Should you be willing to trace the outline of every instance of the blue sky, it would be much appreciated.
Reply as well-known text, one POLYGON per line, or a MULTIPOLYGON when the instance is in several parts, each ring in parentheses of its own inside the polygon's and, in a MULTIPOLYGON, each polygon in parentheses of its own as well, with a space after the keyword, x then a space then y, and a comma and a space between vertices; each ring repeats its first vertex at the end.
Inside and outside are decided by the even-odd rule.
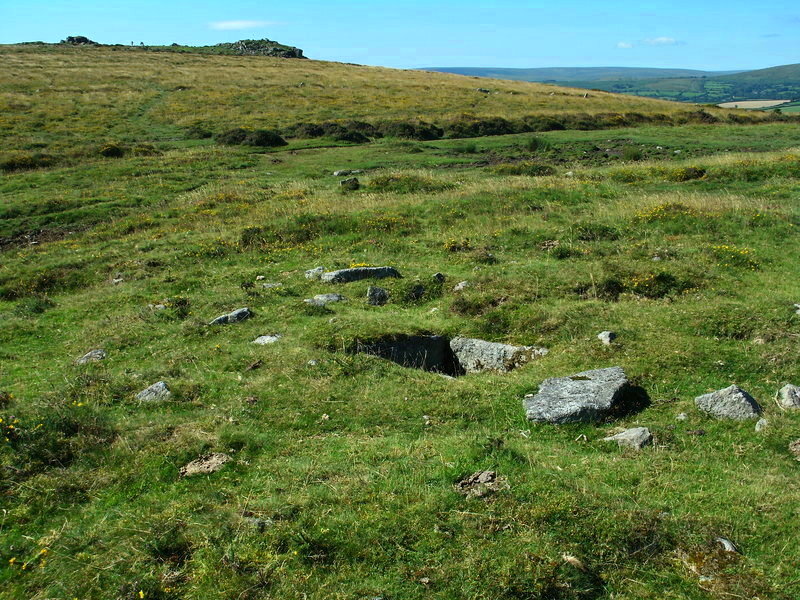
POLYGON ((0 44, 36 40, 55 42, 69 35, 84 35, 102 43, 209 44, 246 38, 268 38, 303 48, 310 58, 406 68, 432 66, 484 66, 507 67, 597 66, 679 67, 714 70, 758 68, 800 62, 800 1, 698 0, 593 2, 577 0, 548 1, 400 0, 389 2, 370 0, 129 0, 0 0, 0 44))

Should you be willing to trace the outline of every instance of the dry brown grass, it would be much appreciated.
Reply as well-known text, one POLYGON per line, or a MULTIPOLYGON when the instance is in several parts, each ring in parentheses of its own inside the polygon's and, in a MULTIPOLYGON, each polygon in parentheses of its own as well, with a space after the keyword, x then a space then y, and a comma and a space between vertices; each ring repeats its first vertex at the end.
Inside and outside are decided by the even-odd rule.
POLYGON ((0 130, 12 147, 23 148, 45 142, 85 139, 155 140, 169 138, 177 129, 199 122, 215 133, 230 127, 281 127, 303 121, 320 121, 336 119, 422 119, 436 121, 465 114, 513 118, 531 114, 614 113, 673 114, 691 109, 688 105, 643 98, 514 81, 490 81, 448 74, 349 65, 331 62, 153 52, 132 48, 82 47, 0 46, 0 130), (476 88, 489 86, 491 94, 479 93, 476 88))

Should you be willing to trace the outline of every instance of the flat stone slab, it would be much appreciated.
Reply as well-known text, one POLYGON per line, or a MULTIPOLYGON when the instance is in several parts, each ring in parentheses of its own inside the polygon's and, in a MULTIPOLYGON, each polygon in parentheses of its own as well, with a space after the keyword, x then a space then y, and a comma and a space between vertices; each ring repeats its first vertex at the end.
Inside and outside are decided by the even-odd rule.
POLYGON ((231 324, 245 320, 252 316, 252 312, 249 308, 245 307, 220 316, 209 323, 211 325, 231 324))
POLYGON ((169 400, 171 396, 171 391, 170 391, 167 383, 163 381, 160 381, 153 384, 152 385, 136 394, 135 398, 141 402, 156 402, 169 400))
POLYGON ((282 288, 284 284, 280 283, 264 283, 262 284, 261 284, 263 289, 275 289, 282 288))
POLYGON ((201 474, 210 474, 220 470, 226 463, 233 460, 229 455, 222 453, 214 453, 202 456, 186 465, 179 470, 182 477, 189 477, 201 474))
POLYGON ((466 373, 478 373, 488 371, 507 372, 527 363, 536 358, 546 355, 549 351, 544 348, 529 346, 516 346, 462 337, 455 337, 450 342, 450 346, 460 365, 466 373))
POLYGON ((616 441, 620 447, 627 447, 639 450, 652 442, 652 435, 648 428, 644 427, 639 427, 630 429, 609 437, 603 438, 603 441, 616 441))
POLYGON ((781 388, 776 395, 776 401, 781 408, 785 410, 800 410, 800 386, 789 384, 781 388))
POLYGON ((697 397, 695 403, 699 410, 716 419, 745 420, 758 418, 761 412, 761 407, 752 396, 737 386, 733 385, 727 388, 697 397))
POLYGON ((105 350, 101 349, 93 349, 87 353, 83 356, 76 360, 76 365, 84 365, 93 362, 97 362, 103 360, 107 358, 107 354, 105 350))
POLYGON ((268 335, 260 336, 254 340, 253 340, 252 344, 263 345, 268 345, 273 344, 280 340, 282 336, 278 334, 268 335))
POLYGON ((525 395, 523 404, 528 420, 556 424, 596 422, 610 414, 617 404, 623 400, 630 388, 627 376, 620 366, 582 372, 570 376, 546 379, 541 385, 538 393, 525 395))
POLYGON ((386 266, 380 267, 358 267, 333 271, 321 274, 320 281, 331 283, 348 283, 365 279, 400 278, 402 277, 398 270, 393 267, 386 266))
POLYGON ((340 294, 332 293, 327 294, 320 294, 316 295, 312 298, 303 300, 306 303, 315 306, 324 307, 331 303, 343 302, 347 299, 340 294))

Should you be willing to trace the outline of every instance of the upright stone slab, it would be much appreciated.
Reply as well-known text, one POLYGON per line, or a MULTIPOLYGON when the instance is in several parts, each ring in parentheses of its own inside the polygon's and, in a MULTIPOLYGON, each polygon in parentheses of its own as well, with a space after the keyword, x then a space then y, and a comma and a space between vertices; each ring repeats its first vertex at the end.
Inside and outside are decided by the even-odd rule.
POLYGON ((727 388, 697 397, 695 403, 699 410, 717 419, 742 420, 758 418, 761 412, 761 408, 754 398, 737 386, 733 385, 727 388))
POLYGON ((322 274, 320 278, 323 282, 334 283, 348 283, 365 279, 400 278, 402 277, 398 270, 393 267, 384 266, 382 267, 358 267, 333 271, 322 274))
POLYGON ((462 337, 455 337, 450 342, 450 346, 459 363, 466 373, 478 373, 486 371, 507 372, 548 353, 548 349, 531 346, 516 346, 462 337))
POLYGON ((622 401, 631 389, 625 372, 619 366, 582 372, 570 376, 547 379, 541 385, 538 393, 526 395, 523 401, 526 417, 532 421, 559 424, 582 422, 597 422, 612 412, 616 405, 622 401))

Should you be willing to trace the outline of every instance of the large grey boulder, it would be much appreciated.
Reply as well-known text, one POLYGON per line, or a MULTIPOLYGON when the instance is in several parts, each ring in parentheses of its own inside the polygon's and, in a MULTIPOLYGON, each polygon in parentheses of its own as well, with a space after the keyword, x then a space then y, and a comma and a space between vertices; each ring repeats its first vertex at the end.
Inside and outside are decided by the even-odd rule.
POLYGON ((800 410, 800 387, 789 383, 779 390, 776 395, 776 400, 780 408, 787 410, 800 410))
POLYGON ((526 395, 523 404, 528 420, 560 424, 580 422, 596 422, 608 415, 621 402, 631 390, 626 374, 620 366, 582 372, 570 376, 547 379, 541 385, 538 393, 526 395))
POLYGON ((761 408, 754 398, 737 386, 733 385, 727 388, 697 397, 695 403, 699 410, 717 419, 723 419, 742 420, 758 418, 761 412, 761 408))
POLYGON ((331 303, 342 302, 346 301, 346 298, 340 294, 332 293, 320 294, 316 295, 312 298, 303 300, 306 303, 315 306, 324 307, 331 303))
POLYGON ((638 450, 651 443, 653 436, 647 427, 638 427, 626 430, 613 436, 603 438, 603 441, 616 441, 620 447, 626 447, 638 450))
POLYGON ((477 373, 488 371, 507 372, 548 353, 548 349, 531 346, 516 346, 462 337, 455 337, 450 342, 450 347, 464 371, 468 373, 477 373))
POLYGON ((166 382, 162 381, 161 380, 136 394, 135 398, 141 402, 155 402, 169 400, 171 396, 171 392, 166 382))
POLYGON ((107 358, 107 354, 105 350, 101 349, 93 349, 87 353, 83 356, 76 360, 76 365, 84 365, 93 362, 97 362, 103 360, 107 358))
POLYGON ((334 283, 347 283, 367 279, 398 278, 402 277, 398 270, 393 267, 384 266, 382 267, 358 267, 333 271, 322 274, 320 278, 323 282, 334 283))
POLYGON ((218 317, 209 323, 211 325, 218 325, 236 323, 247 319, 252 316, 252 312, 249 308, 245 307, 236 310, 230 313, 222 315, 218 317))

